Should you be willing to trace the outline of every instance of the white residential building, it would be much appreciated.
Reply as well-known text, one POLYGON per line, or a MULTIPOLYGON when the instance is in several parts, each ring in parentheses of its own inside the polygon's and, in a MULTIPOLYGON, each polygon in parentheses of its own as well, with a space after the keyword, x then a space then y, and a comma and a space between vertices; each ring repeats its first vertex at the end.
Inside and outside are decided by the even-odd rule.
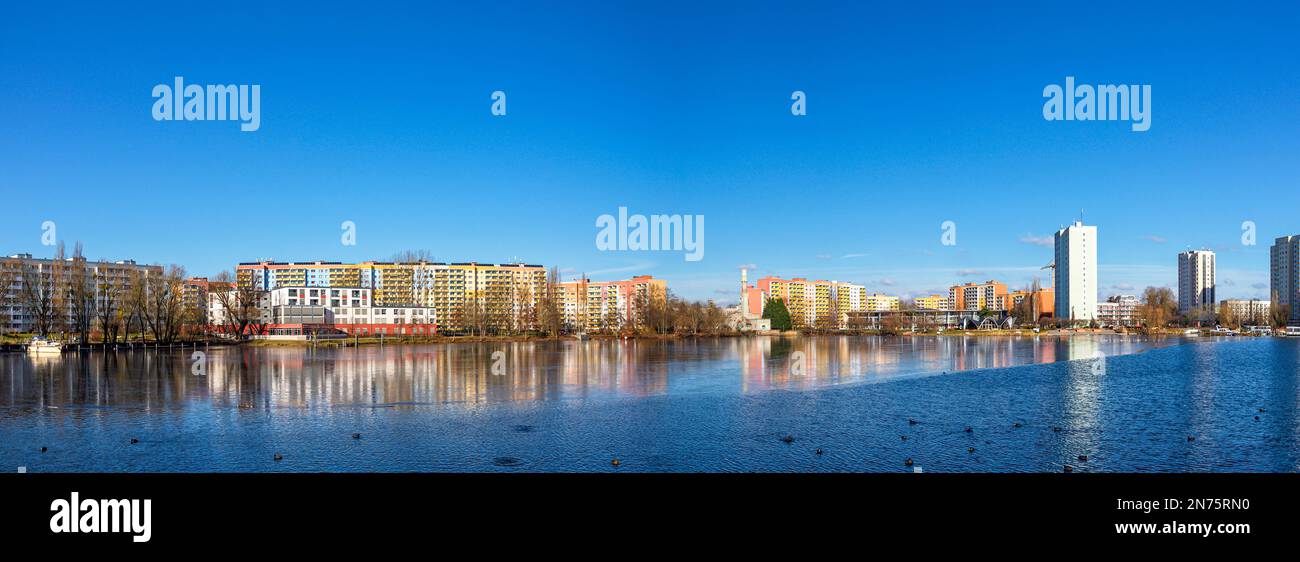
POLYGON ((1216 299, 1215 293, 1216 267, 1214 252, 1207 250, 1189 250, 1178 254, 1178 296, 1180 313, 1186 314, 1195 310, 1210 312, 1214 310, 1216 299))
POLYGON ((1243 325, 1265 325, 1269 323, 1270 313, 1270 304, 1269 300, 1249 299, 1230 299, 1221 301, 1221 307, 1226 309, 1243 325))
POLYGON ((1290 307, 1290 324, 1300 323, 1300 290, 1300 235, 1277 237, 1270 253, 1271 265, 1270 288, 1270 296, 1273 307, 1290 307))
POLYGON ((1083 225, 1080 220, 1057 232, 1054 237, 1055 255, 1055 309, 1057 317, 1077 322, 1088 322, 1094 320, 1097 312, 1098 271, 1097 264, 1097 227, 1083 225))
MULTIPOLYGON (((30 254, 17 254, 8 256, 0 256, 0 293, 0 333, 13 332, 30 332, 36 329, 37 321, 25 305, 23 295, 25 283, 32 283, 35 291, 53 291, 78 275, 84 275, 90 279, 93 288, 96 308, 103 306, 105 294, 111 291, 116 297, 117 306, 121 306, 130 287, 148 276, 157 276, 163 273, 162 266, 137 264, 132 259, 112 262, 87 260, 82 258, 66 257, 61 261, 44 258, 35 258, 30 254)), ((71 307, 62 306, 64 318, 53 319, 51 328, 56 331, 70 330, 73 323, 71 307)))
POLYGON ((1128 327, 1137 326, 1140 320, 1138 311, 1141 303, 1136 295, 1113 295, 1104 302, 1097 303, 1097 320, 1101 325, 1109 327, 1128 327))

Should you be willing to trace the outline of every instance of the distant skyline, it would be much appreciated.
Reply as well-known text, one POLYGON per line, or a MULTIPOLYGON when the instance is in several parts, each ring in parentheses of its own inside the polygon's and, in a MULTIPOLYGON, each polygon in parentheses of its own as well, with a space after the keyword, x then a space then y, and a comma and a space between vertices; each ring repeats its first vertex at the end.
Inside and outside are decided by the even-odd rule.
POLYGON ((1069 4, 940 2, 908 5, 761 2, 619 4, 502 2, 488 9, 457 4, 365 4, 340 17, 312 5, 231 3, 198 19, 179 21, 165 3, 75 7, 8 5, 0 22, 0 162, 0 254, 53 255, 41 242, 43 221, 55 221, 59 240, 83 243, 87 257, 182 265, 193 275, 211 276, 242 261, 382 260, 406 249, 428 250, 441 261, 526 262, 559 267, 566 279, 583 274, 598 280, 653 274, 684 298, 735 302, 741 265, 752 265, 751 281, 766 275, 848 281, 904 297, 945 292, 950 285, 996 278, 1016 288, 1047 279, 1054 232, 1079 217, 1098 227, 1099 299, 1156 286, 1177 287, 1177 253, 1190 248, 1216 251, 1218 298, 1269 298, 1269 247, 1276 237, 1300 233, 1299 51, 1300 7, 1292 5, 1152 5, 1102 1, 1082 10, 1069 4), (179 76, 195 84, 260 84, 260 125, 251 133, 232 123, 154 121, 152 89, 179 76), (621 207, 634 213, 702 215, 707 226, 702 260, 686 262, 680 252, 598 251, 596 219, 621 207), (1135 133, 1126 122, 1045 121, 1043 89, 1068 77, 1088 84, 1150 84, 1150 129, 1135 133), (806 92, 807 116, 790 114, 793 91, 806 92), (508 94, 507 115, 491 115, 492 92, 508 94), (342 222, 356 224, 356 246, 340 244, 342 222), (1243 220, 1257 224, 1254 247, 1241 244, 1243 220), (943 222, 956 223, 956 246, 941 244, 943 222))

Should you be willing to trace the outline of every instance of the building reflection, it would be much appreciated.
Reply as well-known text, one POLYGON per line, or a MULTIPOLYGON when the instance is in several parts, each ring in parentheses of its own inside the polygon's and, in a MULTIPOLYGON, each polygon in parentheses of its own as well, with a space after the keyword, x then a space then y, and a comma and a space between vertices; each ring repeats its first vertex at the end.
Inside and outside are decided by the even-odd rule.
POLYGON ((11 354, 0 357, 0 401, 36 408, 80 406, 91 416, 95 407, 158 408, 184 402, 204 402, 227 408, 398 408, 431 404, 561 400, 600 397, 634 397, 721 390, 746 393, 777 389, 805 389, 845 383, 880 382, 905 377, 1069 360, 1072 379, 1069 416, 1095 416, 1096 369, 1105 370, 1105 351, 1131 351, 1146 344, 1136 338, 974 337, 893 337, 814 336, 786 338, 758 337, 666 340, 607 340, 376 346, 356 348, 213 347, 203 350, 202 375, 196 375, 195 350, 102 353, 41 357, 11 354), (1095 369, 1088 378, 1078 369, 1095 369))

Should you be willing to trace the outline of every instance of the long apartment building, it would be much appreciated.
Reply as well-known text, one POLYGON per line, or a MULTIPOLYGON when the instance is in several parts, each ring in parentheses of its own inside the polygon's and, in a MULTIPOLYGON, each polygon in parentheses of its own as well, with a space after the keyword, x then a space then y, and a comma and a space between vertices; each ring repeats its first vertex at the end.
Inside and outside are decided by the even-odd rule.
POLYGON ((459 331, 480 325, 496 330, 524 330, 536 327, 536 312, 546 284, 546 271, 543 266, 522 264, 444 263, 425 262, 407 263, 369 261, 358 263, 326 262, 284 262, 264 261, 240 263, 237 267, 237 283, 268 291, 284 287, 362 288, 371 290, 373 307, 431 308, 438 327, 444 331, 459 331))
POLYGON ((978 311, 982 310, 997 311, 1006 311, 1012 309, 1013 301, 1008 292, 1006 284, 990 280, 982 283, 968 283, 960 285, 951 286, 949 290, 948 305, 950 310, 967 311, 978 311))
POLYGON ((917 297, 913 299, 913 304, 916 309, 921 310, 943 310, 948 309, 948 304, 949 298, 942 295, 930 295, 928 296, 917 297))
POLYGON ((634 277, 627 280, 597 282, 584 278, 574 281, 558 283, 557 298, 565 326, 569 329, 581 332, 594 331, 607 331, 614 332, 637 325, 644 308, 653 302, 664 302, 667 294, 666 281, 647 275, 634 277))
POLYGON ((1238 322, 1244 325, 1267 325, 1270 320, 1271 309, 1269 300, 1253 299, 1228 299, 1220 301, 1220 307, 1234 316, 1238 322))
MULTIPOLYGON (((156 265, 141 265, 132 260, 123 260, 111 262, 69 258, 59 261, 53 259, 35 258, 30 254, 18 254, 0 258, 0 331, 17 332, 31 332, 35 327, 35 321, 22 295, 26 276, 39 276, 41 285, 52 289, 55 280, 61 278, 65 283, 69 276, 79 274, 88 276, 93 284, 97 306, 101 305, 107 288, 111 288, 120 295, 115 300, 120 304, 134 283, 149 275, 162 275, 163 267, 156 265)), ((62 306, 59 312, 63 318, 55 320, 55 329, 67 328, 72 324, 70 307, 62 306)))
POLYGON ((775 298, 783 301, 790 314, 793 328, 808 328, 827 324, 840 327, 846 326, 846 315, 851 312, 881 311, 898 310, 900 306, 899 297, 879 294, 869 294, 866 287, 846 282, 819 280, 810 281, 805 278, 785 279, 769 276, 757 280, 757 288, 764 299, 775 298))

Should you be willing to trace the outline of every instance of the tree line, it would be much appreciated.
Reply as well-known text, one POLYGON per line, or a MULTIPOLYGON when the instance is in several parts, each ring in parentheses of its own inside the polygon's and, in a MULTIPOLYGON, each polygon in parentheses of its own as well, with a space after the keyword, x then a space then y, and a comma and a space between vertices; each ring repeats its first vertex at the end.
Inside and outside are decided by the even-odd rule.
POLYGON ((0 304, 5 313, 0 319, 0 327, 10 332, 21 324, 11 310, 19 311, 26 320, 32 334, 42 337, 76 338, 80 343, 90 343, 96 339, 104 343, 126 342, 133 332, 142 340, 149 337, 159 342, 169 343, 176 340, 201 311, 187 310, 183 303, 184 267, 175 265, 159 268, 111 267, 117 264, 87 261, 80 242, 76 243, 70 256, 61 241, 47 267, 35 260, 19 258, 4 258, 0 266, 0 283, 5 301, 0 304))

